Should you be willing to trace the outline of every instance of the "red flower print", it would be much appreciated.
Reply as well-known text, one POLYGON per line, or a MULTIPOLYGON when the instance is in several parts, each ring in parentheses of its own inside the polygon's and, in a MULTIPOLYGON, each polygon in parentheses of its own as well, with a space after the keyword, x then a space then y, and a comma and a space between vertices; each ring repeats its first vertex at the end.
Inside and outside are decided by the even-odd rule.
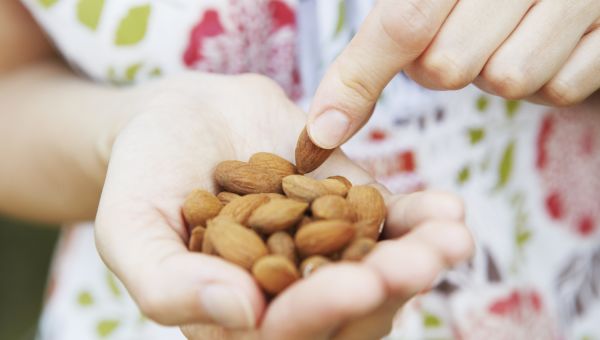
POLYGON ((249 73, 259 73, 269 77, 278 82, 292 99, 297 99, 301 96, 300 75, 296 55, 296 39, 295 10, 282 0, 261 0, 253 1, 229 0, 228 11, 218 12, 214 10, 205 10, 199 23, 194 27, 190 33, 188 45, 183 55, 183 62, 190 68, 206 72, 230 74, 249 73))
POLYGON ((528 339, 546 339, 551 340, 560 338, 556 332, 556 324, 552 317, 544 310, 544 306, 540 294, 533 290, 526 289, 518 290, 516 289, 503 296, 494 299, 487 304, 485 309, 479 313, 472 313, 468 326, 463 329, 458 329, 459 337, 464 340, 477 339, 501 340, 528 339))
POLYGON ((537 138, 537 153, 536 166, 541 175, 542 187, 544 191, 544 205, 547 212, 550 217, 567 225, 572 231, 581 236, 587 236, 595 233, 600 227, 600 115, 596 112, 591 112, 580 109, 563 109, 545 114, 537 138))

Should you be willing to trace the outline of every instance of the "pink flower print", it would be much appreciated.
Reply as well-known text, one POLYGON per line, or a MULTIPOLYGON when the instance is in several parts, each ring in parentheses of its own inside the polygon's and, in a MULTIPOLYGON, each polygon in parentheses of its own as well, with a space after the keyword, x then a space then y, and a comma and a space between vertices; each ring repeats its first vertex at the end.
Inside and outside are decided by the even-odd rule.
POLYGON ((193 28, 190 34, 188 46, 183 56, 184 64, 190 68, 206 72, 211 72, 227 74, 252 73, 259 73, 269 77, 279 83, 289 96, 293 99, 299 99, 301 95, 301 85, 296 53, 296 37, 295 10, 282 0, 259 0, 255 1, 229 0, 229 11, 220 13, 213 10, 206 10, 200 22, 193 28))
POLYGON ((585 111, 584 109, 562 109, 549 113, 543 118, 537 139, 537 154, 536 165, 541 175, 542 187, 544 191, 544 204, 546 211, 551 218, 567 225, 572 231, 581 236, 586 236, 596 233, 600 226, 600 115, 596 112, 585 111))

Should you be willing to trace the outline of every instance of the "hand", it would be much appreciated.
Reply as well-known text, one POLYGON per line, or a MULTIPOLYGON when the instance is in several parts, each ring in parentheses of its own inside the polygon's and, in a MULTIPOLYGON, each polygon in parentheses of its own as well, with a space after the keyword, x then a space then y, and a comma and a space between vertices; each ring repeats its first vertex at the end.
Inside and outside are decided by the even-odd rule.
POLYGON ((443 90, 459 89, 473 82, 484 91, 511 99, 528 99, 535 102, 564 106, 582 101, 600 88, 600 2, 596 0, 573 1, 569 0, 515 0, 499 2, 491 0, 379 0, 354 38, 329 69, 318 89, 310 111, 308 132, 314 142, 324 148, 334 148, 346 141, 367 121, 382 90, 397 73, 403 70, 414 80, 427 88, 443 90))
MULTIPOLYGON (((141 106, 140 113, 121 132, 114 146, 96 223, 97 245, 103 259, 123 282, 145 315, 162 324, 183 326, 184 334, 192 339, 221 338, 314 339, 352 334, 375 338, 387 332, 394 312, 406 300, 429 285, 443 269, 470 256, 473 246, 471 237, 463 223, 463 209, 460 201, 448 194, 428 193, 388 197, 389 214, 386 233, 391 240, 383 242, 363 263, 333 265, 296 284, 272 302, 268 309, 262 294, 249 273, 221 259, 187 251, 186 244, 188 236, 180 211, 181 202, 191 189, 200 187, 215 191, 211 173, 218 162, 229 159, 246 159, 257 151, 273 152, 292 160, 296 139, 304 124, 305 116, 272 81, 256 76, 228 76, 189 74, 183 77, 164 81, 145 93, 146 103, 141 106)), ((355 183, 367 183, 373 180, 337 151, 314 175, 320 177, 335 174, 345 175, 355 183)))

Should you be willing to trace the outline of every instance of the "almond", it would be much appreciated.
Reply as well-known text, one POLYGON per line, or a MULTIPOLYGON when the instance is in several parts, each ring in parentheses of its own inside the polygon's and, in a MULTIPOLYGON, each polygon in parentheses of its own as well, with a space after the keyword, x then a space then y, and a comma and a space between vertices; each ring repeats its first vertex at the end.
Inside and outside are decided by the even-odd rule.
POLYGON ((334 150, 335 149, 322 149, 312 142, 307 132, 306 128, 304 128, 301 133, 298 139, 295 151, 295 157, 297 169, 300 174, 311 172, 324 163, 334 150))
POLYGON ((363 238, 358 238, 353 241, 346 248, 343 252, 341 256, 342 260, 353 261, 360 261, 375 247, 376 243, 373 239, 365 237, 361 237, 363 238))
POLYGON ((297 263, 297 258, 294 241, 292 237, 286 232, 281 231, 272 234, 267 241, 267 246, 271 254, 284 256, 289 259, 293 263, 297 263))
POLYGON ((298 250, 303 256, 318 255, 327 255, 333 253, 347 245, 353 238, 355 234, 355 229, 352 223, 344 220, 324 220, 310 223, 299 229, 295 236, 295 243, 298 250))
POLYGON ((235 199, 241 197, 240 195, 234 193, 223 191, 223 192, 218 193, 216 197, 220 200, 223 205, 225 205, 229 203, 235 199))
POLYGON ((256 232, 237 223, 228 218, 217 218, 209 221, 207 231, 210 241, 220 256, 229 261, 249 270, 258 259, 268 254, 267 248, 263 241, 256 232))
POLYGON ((343 198, 339 196, 335 195, 324 195, 314 200, 311 206, 311 210, 314 217, 320 219, 340 219, 349 221, 353 221, 353 213, 348 202, 343 198))
POLYGON ((335 179, 327 178, 329 179, 325 179, 318 181, 325 187, 328 194, 337 195, 342 197, 346 196, 349 189, 344 183, 336 179, 335 179))
POLYGON ((356 216, 358 235, 365 236, 377 240, 381 230, 382 225, 385 219, 387 209, 383 198, 378 190, 369 186, 353 186, 349 191, 346 199, 349 203, 356 216))
POLYGON ((237 222, 245 225, 249 217, 255 209, 269 201, 268 195, 262 194, 250 194, 248 195, 239 197, 239 198, 232 201, 223 208, 218 216, 228 216, 232 218, 237 222))
POLYGON ((345 187, 349 190, 353 185, 352 182, 345 177, 343 176, 339 176, 331 176, 326 179, 334 179, 339 181, 343 183, 345 187))
POLYGON ((313 255, 303 260, 300 266, 300 271, 303 277, 307 277, 314 272, 319 268, 323 266, 331 263, 331 260, 323 256, 319 255, 313 255))
POLYGON ((202 253, 210 255, 217 255, 216 249, 214 247, 211 241, 209 236, 208 229, 206 229, 204 234, 203 237, 201 248, 202 253))
POLYGON ((183 214, 186 221, 190 227, 199 226, 205 226, 208 219, 212 218, 218 214, 223 206, 219 199, 211 193, 205 190, 197 189, 188 194, 183 205, 183 214))
POLYGON ((288 197, 308 202, 312 202, 316 198, 327 194, 327 191, 323 184, 312 178, 300 175, 291 175, 284 178, 282 182, 283 190, 288 197))
POLYGON ((296 174, 297 172, 296 167, 292 163, 288 161, 283 158, 271 153, 260 152, 250 156, 249 163, 256 166, 262 167, 276 174, 282 178, 289 175, 296 174))
POLYGON ((247 224, 260 233, 269 234, 289 228, 296 224, 303 216, 304 213, 308 207, 308 203, 298 201, 290 199, 275 199, 258 207, 251 215, 248 220, 247 224))
POLYGON ((227 191, 244 195, 254 193, 267 193, 271 192, 278 193, 282 192, 281 183, 281 177, 261 167, 244 163, 240 165, 237 161, 226 161, 219 164, 215 171, 215 178, 218 184, 227 191), (228 162, 236 162, 231 164, 228 162))
POLYGON ((267 195, 271 200, 276 199, 286 199, 287 197, 285 195, 277 193, 268 193, 264 194, 267 195))
POLYGON ((262 288, 267 292, 274 295, 278 294, 297 280, 298 280, 300 276, 296 267, 290 260, 283 256, 279 255, 268 255, 261 258, 253 265, 252 270, 253 276, 262 288))
POLYGON ((190 236, 189 245, 189 250, 195 252, 199 252, 202 250, 202 246, 205 232, 205 228, 202 226, 196 226, 192 231, 190 236))

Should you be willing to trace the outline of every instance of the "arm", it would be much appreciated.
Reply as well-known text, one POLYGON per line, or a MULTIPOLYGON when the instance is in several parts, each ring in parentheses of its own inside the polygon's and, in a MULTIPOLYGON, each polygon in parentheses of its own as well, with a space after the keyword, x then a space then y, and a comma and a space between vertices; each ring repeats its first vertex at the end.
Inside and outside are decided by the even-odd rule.
POLYGON ((107 166, 109 151, 116 132, 132 111, 127 104, 132 102, 133 90, 118 90, 96 85, 78 78, 53 57, 53 51, 35 24, 18 2, 13 0, 0 3, 0 88, 0 198, 0 212, 22 218, 51 222, 60 222, 94 218, 107 166))

